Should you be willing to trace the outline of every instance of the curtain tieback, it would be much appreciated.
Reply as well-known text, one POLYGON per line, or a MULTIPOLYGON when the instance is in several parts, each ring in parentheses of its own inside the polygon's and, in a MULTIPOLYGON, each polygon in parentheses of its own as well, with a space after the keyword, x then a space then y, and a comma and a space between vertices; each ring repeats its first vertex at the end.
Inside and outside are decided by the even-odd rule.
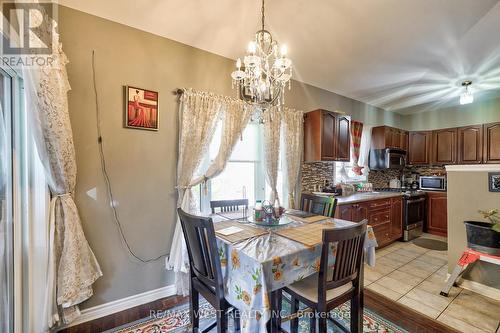
POLYGON ((70 192, 66 193, 60 194, 54 194, 52 195, 54 199, 55 198, 62 198, 71 197, 72 195, 72 193, 70 192))
MULTIPOLYGON (((181 190, 186 190, 191 188, 195 185, 191 185, 191 184, 189 185, 179 185, 175 186, 176 189, 181 190)), ((206 190, 207 186, 207 182, 209 179, 208 177, 204 175, 202 180, 201 182, 206 190)))

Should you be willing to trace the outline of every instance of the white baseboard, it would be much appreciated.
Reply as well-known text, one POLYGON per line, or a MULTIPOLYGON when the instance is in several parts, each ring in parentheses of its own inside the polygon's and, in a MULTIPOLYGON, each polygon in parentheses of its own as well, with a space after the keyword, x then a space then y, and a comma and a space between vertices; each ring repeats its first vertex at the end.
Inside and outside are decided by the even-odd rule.
POLYGON ((77 325, 118 312, 140 305, 148 303, 163 298, 176 295, 176 290, 175 285, 171 285, 128 297, 110 302, 86 309, 82 310, 80 316, 70 324, 60 328, 59 330, 69 327, 77 325))
MULTIPOLYGON (((462 288, 469 290, 487 297, 490 298, 500 301, 500 290, 480 283, 462 278, 458 279, 457 284, 462 288)), ((449 278, 451 274, 447 273, 447 278, 449 278)))

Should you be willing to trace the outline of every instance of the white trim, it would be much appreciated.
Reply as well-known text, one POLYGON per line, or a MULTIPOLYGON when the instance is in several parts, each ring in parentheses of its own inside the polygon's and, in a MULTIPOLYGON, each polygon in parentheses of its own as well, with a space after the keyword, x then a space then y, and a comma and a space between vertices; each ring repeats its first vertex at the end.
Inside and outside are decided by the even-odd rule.
MULTIPOLYGON (((457 282, 458 285, 462 288, 469 290, 487 297, 490 298, 500 301, 500 290, 483 284, 478 282, 469 280, 462 278, 460 278, 457 282)), ((449 272, 447 273, 447 280, 450 276, 449 272)))
POLYGON ((452 172, 458 171, 461 172, 467 171, 465 172, 491 172, 500 171, 500 164, 479 164, 475 165, 449 165, 445 166, 447 172, 453 171, 452 172))
POLYGON ((161 288, 149 291, 113 301, 83 310, 81 311, 81 315, 74 321, 70 324, 59 328, 58 331, 69 327, 77 325, 106 316, 140 305, 155 301, 159 299, 176 295, 176 290, 175 285, 170 285, 161 288))

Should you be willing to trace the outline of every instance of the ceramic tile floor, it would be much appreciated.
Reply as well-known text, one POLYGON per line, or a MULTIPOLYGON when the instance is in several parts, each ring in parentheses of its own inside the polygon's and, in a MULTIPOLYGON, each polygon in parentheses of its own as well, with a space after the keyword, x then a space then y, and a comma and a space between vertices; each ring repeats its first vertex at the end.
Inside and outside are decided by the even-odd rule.
MULTIPOLYGON (((442 322, 462 332, 473 333, 500 333, 500 302, 461 288, 453 287, 448 298, 439 294, 447 275, 447 252, 426 249, 415 245, 411 242, 397 242, 376 251, 376 267, 365 266, 365 287, 372 290, 425 315, 442 322)), ((444 238, 425 234, 425 237, 445 240, 444 238)))

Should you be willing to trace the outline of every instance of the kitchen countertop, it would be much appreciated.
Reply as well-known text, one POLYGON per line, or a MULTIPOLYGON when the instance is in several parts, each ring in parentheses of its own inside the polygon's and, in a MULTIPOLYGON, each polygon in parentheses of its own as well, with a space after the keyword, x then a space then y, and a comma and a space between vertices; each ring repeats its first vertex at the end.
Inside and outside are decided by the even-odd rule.
MULTIPOLYGON (((360 193, 356 193, 348 196, 336 196, 338 205, 350 204, 368 201, 383 199, 394 197, 401 197, 403 193, 399 192, 364 192, 360 193)), ((320 195, 332 195, 331 193, 313 192, 313 194, 320 195)))

